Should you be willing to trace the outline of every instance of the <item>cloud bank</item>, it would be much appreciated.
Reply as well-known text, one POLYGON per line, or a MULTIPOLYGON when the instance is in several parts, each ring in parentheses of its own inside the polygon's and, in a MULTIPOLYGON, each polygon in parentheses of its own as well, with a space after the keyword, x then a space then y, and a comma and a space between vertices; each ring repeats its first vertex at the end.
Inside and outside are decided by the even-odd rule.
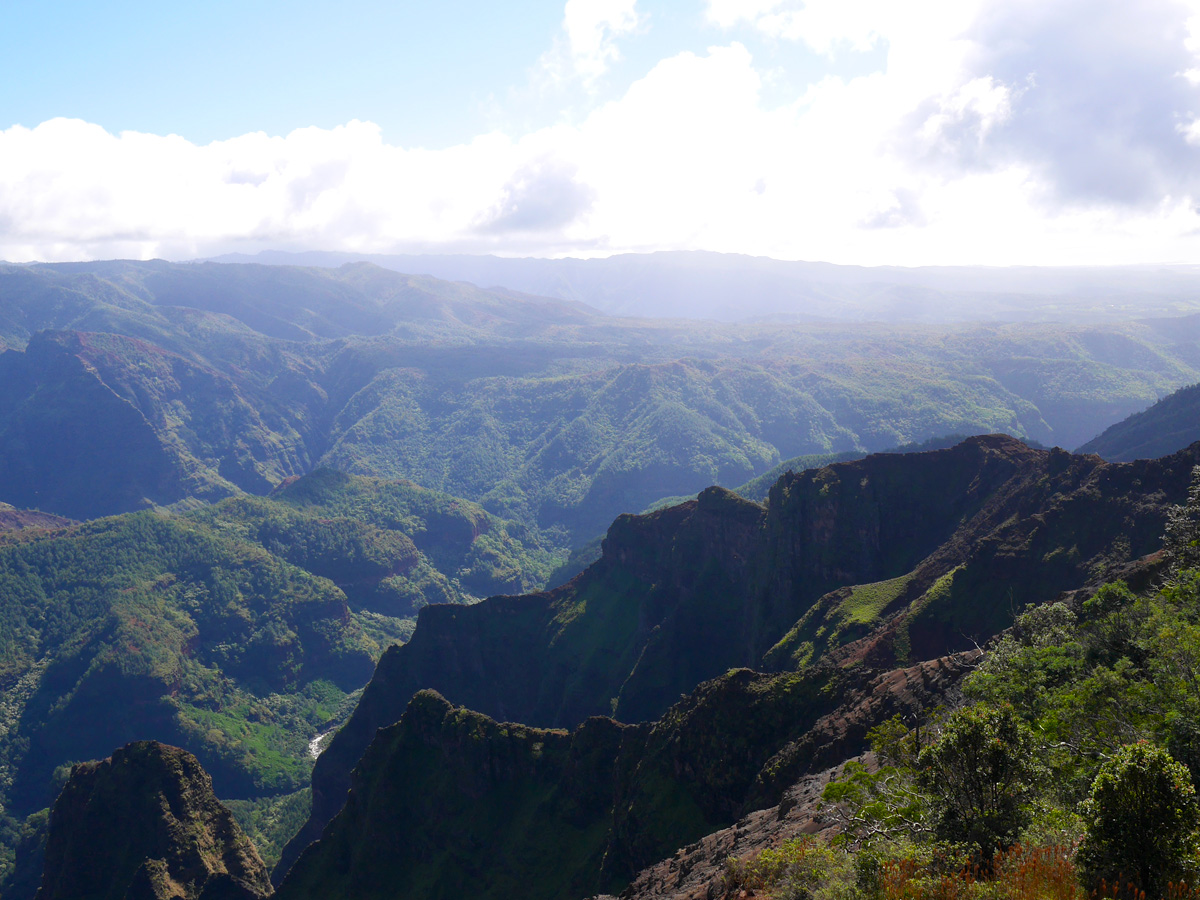
MULTIPOLYGON (((705 13, 727 36, 715 46, 662 59, 618 97, 569 122, 521 134, 490 133, 458 146, 428 151, 389 145, 369 121, 271 136, 257 132, 199 147, 177 136, 108 132, 93 123, 64 119, 0 131, 0 257, 11 260, 162 256, 180 258, 237 250, 322 248, 364 252, 430 251, 554 255, 693 248, 853 263, 1062 263, 1195 261, 1200 219, 1200 71, 1197 9, 1174 0, 920 0, 904 4, 880 0, 708 0, 705 13), (785 101, 763 99, 771 68, 751 50, 750 34, 829 59, 886 47, 886 68, 854 77, 825 77, 785 101)), ((579 80, 599 79, 618 56, 617 39, 644 24, 633 0, 571 0, 566 4, 561 48, 579 80)))

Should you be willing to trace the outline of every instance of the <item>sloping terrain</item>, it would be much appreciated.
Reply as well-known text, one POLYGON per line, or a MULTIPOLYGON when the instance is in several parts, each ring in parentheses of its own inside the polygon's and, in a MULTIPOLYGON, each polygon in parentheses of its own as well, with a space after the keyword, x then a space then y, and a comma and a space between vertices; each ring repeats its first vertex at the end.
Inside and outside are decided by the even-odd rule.
POLYGON ((48 528, 65 527, 76 523, 71 520, 33 510, 25 510, 16 508, 9 504, 0 504, 0 531, 19 530, 30 528, 48 528))
POLYGON ((270 895, 270 883, 263 863, 230 814, 215 798, 210 779, 190 753, 154 742, 138 742, 116 751, 106 760, 75 766, 53 809, 45 856, 45 869, 37 900, 77 900, 84 897, 100 900, 252 900, 270 895))
POLYGON ((0 546, 0 610, 4 647, 0 670, 4 691, 0 737, 0 802, 8 815, 24 817, 52 800, 55 769, 75 760, 99 758, 131 740, 152 736, 186 746, 202 758, 226 796, 253 796, 297 789, 306 777, 305 738, 332 716, 344 698, 368 677, 378 647, 354 618, 343 594, 327 581, 287 564, 258 547, 152 513, 139 513, 42 534, 33 529, 15 533, 0 546))
POLYGON ((1173 453, 1200 439, 1200 385, 1191 385, 1174 392, 1143 411, 1134 414, 1108 428, 1104 432, 1081 446, 1077 453, 1095 453, 1110 461, 1128 461, 1145 458, 1155 458, 1173 453))
POLYGON ((864 671, 834 669, 770 676, 739 669, 702 685, 653 724, 631 726, 591 717, 570 733, 502 723, 450 704, 434 692, 418 692, 397 724, 379 731, 358 766, 344 809, 291 869, 276 895, 283 900, 337 896, 365 898, 406 897, 553 898, 582 897, 623 887, 640 869, 753 810, 778 804, 794 780, 796 766, 780 769, 778 759, 804 757, 807 769, 816 771, 861 749, 867 729, 894 714, 915 714, 949 690, 969 667, 970 657, 949 659, 892 674, 888 682, 864 671))
POLYGON ((140 512, 79 524, 36 513, 0 512, 30 526, 0 533, 0 671, 0 812, 21 819, 50 802, 57 770, 75 760, 99 757, 130 740, 150 737, 180 744, 199 756, 226 798, 260 798, 298 791, 308 782, 311 739, 344 717, 348 696, 364 684, 384 647, 408 637, 416 610, 431 603, 465 603, 498 591, 527 589, 539 583, 557 559, 528 538, 522 526, 493 517, 476 505, 407 484, 322 471, 287 484, 269 498, 235 497, 183 517, 140 512))
POLYGON ((652 721, 695 685, 736 666, 805 671, 824 662, 864 664, 879 671, 971 648, 1006 627, 1024 605, 1048 600, 1158 548, 1168 504, 1184 499, 1199 447, 1159 461, 1114 465, 1057 451, 1034 450, 1008 437, 972 438, 949 450, 909 455, 882 455, 781 477, 764 508, 715 487, 688 503, 640 517, 621 516, 609 530, 599 562, 554 592, 494 598, 472 607, 430 607, 422 611, 412 641, 385 654, 352 716, 313 768, 313 816, 284 855, 284 868, 342 807, 352 768, 380 728, 398 720, 415 692, 430 687, 452 702, 494 717, 540 727, 572 727, 592 715, 612 715, 623 721, 652 721))
POLYGON ((356 474, 401 478, 482 504, 491 513, 546 531, 559 547, 577 547, 599 535, 619 513, 639 511, 664 496, 693 494, 711 484, 739 485, 798 455, 875 451, 944 434, 1001 432, 1071 447, 1170 390, 1197 380, 1200 334, 1144 322, 1071 327, 1060 325, 731 324, 610 318, 577 304, 398 274, 363 263, 335 269, 204 264, 178 265, 156 261, 0 267, 0 433, 0 502, 77 518, 268 491, 285 479, 326 466, 356 474))
POLYGON ((475 503, 419 487, 411 482, 354 476, 320 468, 308 476, 286 480, 266 498, 236 497, 190 514, 189 518, 233 533, 314 574, 331 580, 344 592, 355 611, 367 610, 391 617, 408 618, 429 603, 463 603, 500 593, 530 590, 542 583, 560 558, 540 544, 540 536, 520 523, 497 518, 475 503))

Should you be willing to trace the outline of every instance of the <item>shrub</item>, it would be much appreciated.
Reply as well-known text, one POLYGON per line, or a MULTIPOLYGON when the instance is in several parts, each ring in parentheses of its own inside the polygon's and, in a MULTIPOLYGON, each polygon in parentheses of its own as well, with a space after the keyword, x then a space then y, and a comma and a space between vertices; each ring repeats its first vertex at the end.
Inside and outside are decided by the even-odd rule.
POLYGON ((843 850, 831 847, 812 837, 805 836, 783 842, 779 847, 767 849, 747 858, 731 858, 726 861, 724 877, 724 897, 736 897, 742 892, 765 892, 774 900, 850 900, 854 895, 855 873, 854 856, 843 850))
POLYGON ((1151 898, 1164 897, 1174 883, 1189 880, 1195 871, 1197 851, 1200 847, 1200 804, 1186 768, 1172 758, 1166 750, 1145 742, 1125 746, 1101 767, 1093 783, 1090 799, 1084 804, 1085 835, 1077 857, 1084 883, 1093 889, 1102 883, 1122 885, 1128 883, 1151 898))
POLYGON ((987 865, 997 852, 1009 848, 1030 818, 1029 804, 1037 771, 1033 761, 1033 739, 1028 727, 1017 718, 1011 706, 1005 704, 998 707, 979 705, 960 710, 951 715, 939 740, 919 754, 920 785, 929 792, 936 832, 943 840, 964 842, 975 847, 980 861, 987 865))

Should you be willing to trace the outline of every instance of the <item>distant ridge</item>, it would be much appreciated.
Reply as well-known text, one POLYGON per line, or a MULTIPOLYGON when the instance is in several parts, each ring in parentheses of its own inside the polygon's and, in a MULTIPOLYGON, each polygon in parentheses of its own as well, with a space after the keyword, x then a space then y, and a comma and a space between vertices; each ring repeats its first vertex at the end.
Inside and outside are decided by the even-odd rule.
POLYGON ((364 261, 403 272, 582 302, 614 315, 732 321, 872 321, 940 323, 978 321, 1094 322, 1153 316, 1171 316, 1200 311, 1200 266, 1046 267, 865 267, 698 251, 667 251, 589 259, 507 258, 483 255, 385 255, 316 251, 302 252, 264 251, 256 255, 229 254, 211 259, 216 262, 333 267, 364 261))
POLYGON ((1142 412, 1136 413, 1111 426, 1098 436, 1080 447, 1078 453, 1096 453, 1107 460, 1119 462, 1162 457, 1178 451, 1200 439, 1200 384, 1180 388, 1142 412))

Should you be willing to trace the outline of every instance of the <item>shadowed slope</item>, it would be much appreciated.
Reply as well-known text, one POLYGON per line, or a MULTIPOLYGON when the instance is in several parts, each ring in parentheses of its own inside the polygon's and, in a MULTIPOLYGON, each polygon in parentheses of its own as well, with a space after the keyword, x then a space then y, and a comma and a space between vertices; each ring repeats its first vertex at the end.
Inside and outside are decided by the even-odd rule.
POLYGON ((154 742, 137 742, 118 750, 107 760, 76 765, 51 814, 42 886, 36 900, 236 900, 255 900, 271 893, 266 870, 253 846, 212 792, 211 781, 191 753, 154 742))
POLYGON ((1136 413, 1115 424, 1079 448, 1079 453, 1095 453, 1109 460, 1118 461, 1160 457, 1176 452, 1200 439, 1200 385, 1193 385, 1174 392, 1142 412, 1136 413))
POLYGON ((1117 466, 1063 452, 1033 450, 1009 437, 972 438, 951 449, 911 455, 881 455, 780 478, 765 509, 720 489, 710 489, 693 501, 644 516, 621 516, 609 531, 601 560, 568 584, 549 593, 493 598, 473 607, 430 607, 423 611, 411 643, 385 653, 353 716, 321 756, 313 772, 313 817, 285 852, 280 873, 341 807, 352 768, 378 729, 398 719, 414 692, 426 687, 489 715, 540 726, 571 727, 590 715, 611 714, 625 721, 650 721, 699 682, 735 666, 803 669, 827 658, 885 668, 972 647, 1008 625, 1024 604, 1044 601, 1157 548, 1167 504, 1183 500, 1197 448, 1162 461, 1117 466))

